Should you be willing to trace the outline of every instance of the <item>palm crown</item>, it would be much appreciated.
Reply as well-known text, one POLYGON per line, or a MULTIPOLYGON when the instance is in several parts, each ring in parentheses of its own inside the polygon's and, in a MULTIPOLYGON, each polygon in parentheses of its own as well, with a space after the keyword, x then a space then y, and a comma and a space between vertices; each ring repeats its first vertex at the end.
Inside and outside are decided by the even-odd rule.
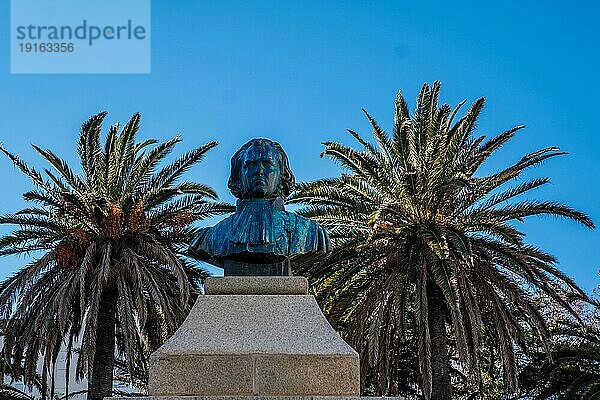
POLYGON ((107 113, 101 113, 91 117, 82 127, 78 147, 83 174, 76 174, 66 162, 50 151, 34 148, 51 166, 43 175, 3 148, 0 148, 35 185, 35 189, 24 194, 24 199, 36 205, 0 218, 0 223, 18 225, 19 229, 0 239, 0 255, 36 253, 40 256, 0 286, 0 313, 8 321, 4 349, 8 359, 18 366, 24 358, 24 370, 13 369, 15 376, 23 374, 26 382, 32 382, 40 352, 43 356, 45 374, 55 361, 63 341, 68 342, 68 351, 72 351, 73 341, 81 335, 81 349, 77 364, 77 376, 90 378, 90 399, 111 395, 115 348, 126 357, 131 369, 139 362, 144 362, 148 350, 156 348, 176 329, 187 313, 191 287, 196 287, 195 279, 203 277, 204 272, 190 268, 182 254, 195 232, 191 222, 228 210, 229 206, 213 201, 217 196, 210 187, 197 183, 177 181, 188 169, 202 159, 207 151, 217 145, 213 141, 191 151, 164 167, 158 166, 181 140, 177 137, 159 144, 154 140, 135 142, 141 116, 135 114, 120 131, 117 123, 109 128, 104 147, 100 145, 101 125, 107 113))
POLYGON ((401 94, 396 99, 393 135, 387 135, 366 111, 376 143, 372 144, 353 131, 349 131, 363 148, 359 151, 339 143, 327 142, 323 154, 341 163, 346 170, 340 177, 301 184, 289 201, 304 204, 302 214, 316 219, 329 229, 334 245, 334 252, 327 260, 299 268, 314 280, 326 312, 360 353, 362 360, 363 391, 369 388, 379 394, 394 394, 400 392, 404 373, 398 361, 409 332, 415 338, 422 391, 426 398, 449 398, 450 376, 446 322, 450 323, 456 349, 463 366, 479 374, 478 351, 482 333, 496 336, 507 388, 514 389, 516 385, 516 367, 513 343, 519 343, 526 329, 535 330, 543 341, 547 336, 547 330, 529 295, 531 290, 541 290, 566 307, 564 291, 585 296, 573 281, 559 271, 552 256, 524 242, 524 233, 515 226, 526 217, 543 214, 567 217, 593 228, 592 221, 584 214, 555 202, 515 199, 549 182, 548 178, 537 178, 508 187, 527 169, 562 153, 555 147, 548 147, 523 156, 518 162, 492 175, 476 176, 478 169, 492 154, 513 137, 523 126, 517 126, 489 140, 474 135, 475 124, 484 104, 483 98, 476 101, 458 122, 453 121, 464 101, 453 110, 447 105, 438 106, 440 83, 424 85, 418 97, 416 108, 412 117, 401 94))

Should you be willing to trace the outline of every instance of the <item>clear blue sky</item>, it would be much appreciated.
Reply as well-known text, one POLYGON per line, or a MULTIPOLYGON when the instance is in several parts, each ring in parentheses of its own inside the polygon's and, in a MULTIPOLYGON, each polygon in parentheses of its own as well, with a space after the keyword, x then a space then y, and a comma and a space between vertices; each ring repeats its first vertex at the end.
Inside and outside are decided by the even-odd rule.
MULTIPOLYGON (((422 83, 442 80, 442 99, 450 105, 484 96, 488 101, 480 121, 478 132, 491 135, 520 123, 528 127, 485 168, 487 172, 495 171, 529 151, 553 144, 570 153, 533 170, 533 175, 549 175, 553 184, 536 192, 536 197, 561 201, 590 214, 600 225, 600 213, 597 154, 600 149, 596 99, 599 91, 600 33, 596 19, 599 9, 593 2, 524 1, 504 2, 431 2, 428 6, 415 1, 346 2, 300 1, 184 1, 152 1, 152 72, 148 75, 11 75, 9 59, 9 1, 0 2, 0 142, 36 166, 41 164, 29 146, 33 143, 52 149, 72 161, 79 127, 91 114, 104 110, 109 111, 108 122, 124 121, 136 110, 142 113, 142 136, 164 140, 180 133, 184 140, 179 152, 214 139, 221 143, 202 164, 190 172, 189 178, 213 185, 224 200, 233 200, 226 188, 229 158, 238 147, 251 137, 264 136, 280 141, 290 156, 297 179, 304 181, 337 174, 338 170, 329 160, 319 158, 323 140, 350 141, 344 129, 352 128, 369 136, 368 124, 360 110, 364 106, 387 130, 391 128, 395 93, 401 89, 412 105, 422 83)), ((524 221, 529 240, 559 257, 560 267, 589 291, 600 284, 599 234, 568 221, 548 218, 524 221)), ((0 214, 22 209, 21 193, 31 184, 5 160, 0 160, 0 214)), ((0 278, 8 275, 23 265, 24 259, 7 259, 0 261, 0 278)))

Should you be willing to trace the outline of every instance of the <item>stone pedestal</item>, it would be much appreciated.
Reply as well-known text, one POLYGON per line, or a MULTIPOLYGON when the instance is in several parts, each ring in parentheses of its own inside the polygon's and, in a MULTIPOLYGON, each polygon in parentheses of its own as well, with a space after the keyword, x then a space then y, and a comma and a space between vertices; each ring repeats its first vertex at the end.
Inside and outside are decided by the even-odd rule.
POLYGON ((374 397, 338 396, 149 396, 147 397, 105 397, 105 400, 138 400, 142 399, 147 400, 405 400, 400 397, 374 397))
POLYGON ((205 296, 200 296, 184 323, 162 347, 150 356, 149 394, 158 398, 173 396, 214 396, 301 396, 310 397, 331 396, 342 397, 359 395, 359 365, 358 354, 340 338, 324 317, 313 296, 307 295, 308 283, 304 277, 224 277, 207 279, 205 296))

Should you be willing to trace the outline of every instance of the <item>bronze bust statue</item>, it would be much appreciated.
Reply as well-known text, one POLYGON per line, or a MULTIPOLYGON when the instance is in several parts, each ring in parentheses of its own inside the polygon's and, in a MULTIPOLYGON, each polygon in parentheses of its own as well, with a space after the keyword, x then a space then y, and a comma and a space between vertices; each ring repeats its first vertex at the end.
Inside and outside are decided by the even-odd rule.
POLYGON ((315 221, 290 212, 285 211, 283 199, 289 195, 295 184, 295 178, 290 168, 287 156, 279 144, 268 139, 251 139, 242 146, 231 159, 231 171, 228 186, 234 196, 238 198, 235 213, 214 226, 202 229, 190 245, 190 254, 197 259, 208 262, 223 268, 225 275, 291 275, 290 257, 329 251, 331 246, 327 232, 315 221))

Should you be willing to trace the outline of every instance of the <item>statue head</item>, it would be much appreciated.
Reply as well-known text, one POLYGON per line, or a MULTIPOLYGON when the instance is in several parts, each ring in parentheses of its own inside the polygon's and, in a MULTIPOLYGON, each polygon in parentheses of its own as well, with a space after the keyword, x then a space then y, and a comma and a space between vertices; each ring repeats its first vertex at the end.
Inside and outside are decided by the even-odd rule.
POLYGON ((280 197, 285 199, 291 192, 295 184, 295 178, 289 166, 288 158, 279 143, 267 139, 259 138, 251 140, 242 146, 234 155, 231 160, 231 171, 228 186, 234 196, 240 199, 255 198, 267 198, 280 197))

